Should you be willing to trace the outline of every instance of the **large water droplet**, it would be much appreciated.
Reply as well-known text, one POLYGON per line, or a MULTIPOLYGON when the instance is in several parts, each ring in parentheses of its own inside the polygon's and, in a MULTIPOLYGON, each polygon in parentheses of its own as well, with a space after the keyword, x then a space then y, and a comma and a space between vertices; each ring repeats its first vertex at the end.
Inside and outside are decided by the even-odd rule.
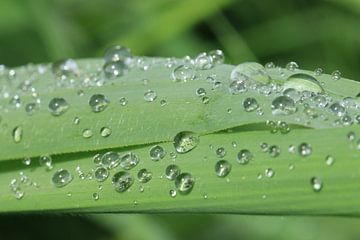
POLYGON ((101 164, 106 167, 110 169, 117 167, 120 163, 120 157, 118 153, 117 152, 109 151, 110 152, 106 152, 101 158, 101 164))
POLYGON ((275 115, 289 115, 295 113, 297 110, 297 108, 293 99, 286 96, 279 96, 272 101, 272 113, 275 115))
POLYGON ((195 183, 195 179, 191 174, 187 173, 183 173, 176 177, 175 181, 175 185, 178 191, 182 194, 187 194, 191 192, 192 188, 193 188, 195 183))
POLYGON ((237 155, 237 160, 239 164, 244 165, 248 163, 248 162, 252 160, 253 156, 251 152, 250 151, 246 149, 242 149, 242 151, 241 149, 237 155))
POLYGON ((130 188, 134 181, 134 180, 130 173, 124 171, 120 171, 116 173, 115 173, 112 179, 112 183, 114 187, 117 192, 123 192, 130 188))
POLYGON ((145 183, 149 182, 152 178, 152 172, 151 172, 144 168, 144 169, 139 170, 138 174, 137 175, 139 182, 144 183, 145 183))
POLYGON ((171 76, 174 81, 181 82, 185 82, 191 80, 193 80, 195 77, 195 72, 193 68, 189 65, 181 65, 177 67, 173 70, 171 76))
POLYGON ((249 62, 247 63, 243 63, 237 66, 233 69, 231 73, 230 78, 232 81, 235 80, 242 79, 244 75, 248 77, 251 81, 265 84, 267 83, 271 80, 269 75, 267 74, 266 70, 261 64, 253 62, 249 62))
POLYGON ((180 176, 181 171, 179 167, 177 165, 171 164, 170 166, 169 164, 165 170, 165 174, 166 178, 170 180, 174 180, 179 174, 180 176))
POLYGON ((73 179, 73 177, 69 171, 64 169, 58 169, 54 174, 52 178, 52 183, 57 187, 63 187, 70 183, 73 179))
POLYGON ((91 107, 92 111, 98 113, 96 112, 100 112, 104 110, 105 110, 109 103, 110 102, 104 95, 100 94, 95 94, 93 95, 92 95, 89 101, 89 106, 91 107))
POLYGON ((199 143, 199 136, 193 132, 188 131, 184 131, 177 134, 174 139, 174 146, 177 152, 180 153, 185 153, 190 151, 196 147, 199 143))
POLYGON ((218 161, 215 165, 215 171, 216 175, 220 177, 224 177, 228 175, 230 172, 232 167, 230 163, 228 161, 224 160, 222 160, 218 161))
POLYGON ((50 100, 48 107, 51 114, 55 116, 59 116, 66 112, 68 110, 69 106, 69 105, 65 99, 63 98, 54 98, 50 100))
POLYGON ((308 91, 318 93, 323 92, 324 90, 320 84, 317 80, 317 79, 310 75, 303 73, 298 73, 292 75, 288 77, 287 81, 283 84, 284 89, 292 88, 299 92, 308 91))
POLYGON ((155 146, 154 146, 150 149, 149 154, 150 154, 150 158, 154 161, 156 161, 160 160, 164 158, 166 154, 165 149, 161 146, 157 145, 155 146))
POLYGON ((140 160, 138 156, 134 153, 132 152, 130 152, 123 155, 120 160, 120 165, 123 169, 128 170, 132 169, 134 167, 138 164, 140 160))

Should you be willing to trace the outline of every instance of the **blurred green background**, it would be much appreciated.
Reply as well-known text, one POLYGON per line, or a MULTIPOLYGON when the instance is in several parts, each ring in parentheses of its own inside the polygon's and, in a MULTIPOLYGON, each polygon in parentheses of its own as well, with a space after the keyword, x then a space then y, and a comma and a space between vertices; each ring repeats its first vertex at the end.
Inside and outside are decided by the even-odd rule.
MULTIPOLYGON (((283 66, 289 61, 297 61, 302 68, 311 70, 321 66, 328 74, 339 68, 345 77, 360 80, 360 0, 245 0, 241 1, 223 0, 142 0, 121 1, 111 0, 0 0, 0 63, 11 67, 25 64, 29 62, 36 63, 54 61, 65 57, 80 58, 101 57, 104 49, 113 44, 121 44, 131 48, 134 54, 139 55, 182 57, 186 55, 195 56, 200 52, 218 48, 224 50, 228 63, 234 64, 245 61, 273 62, 283 66)), ((0 216, 0 239, 152 239, 156 240, 169 239, 272 239, 276 240, 289 239, 327 239, 358 239, 360 234, 360 220, 343 218, 303 217, 277 217, 206 215, 118 215, 72 216, 46 215, 0 216)))

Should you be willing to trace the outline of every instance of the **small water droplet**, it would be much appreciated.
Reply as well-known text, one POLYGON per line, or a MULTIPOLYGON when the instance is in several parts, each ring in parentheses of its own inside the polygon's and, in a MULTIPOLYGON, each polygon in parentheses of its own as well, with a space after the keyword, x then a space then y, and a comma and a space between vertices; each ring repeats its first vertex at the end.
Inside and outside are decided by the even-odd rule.
POLYGON ((105 62, 119 62, 119 61, 129 64, 132 59, 131 49, 130 51, 130 49, 123 46, 117 45, 116 45, 109 48, 105 51, 104 58, 105 62))
POLYGON ((84 129, 82 132, 82 136, 85 138, 91 138, 93 135, 93 133, 91 129, 84 129))
POLYGON ((102 127, 100 131, 100 135, 103 137, 107 137, 111 135, 112 131, 110 128, 106 127, 102 127))
POLYGON ((312 177, 310 180, 310 182, 314 191, 317 192, 321 191, 322 187, 323 189, 323 184, 321 179, 317 177, 312 177))
POLYGON ((144 168, 144 169, 139 170, 137 175, 139 182, 144 183, 145 183, 149 182, 152 178, 152 172, 151 172, 144 168))
POLYGON ((246 112, 251 112, 257 110, 259 106, 257 100, 254 98, 246 98, 243 103, 243 106, 246 112))
POLYGON ((69 106, 69 105, 65 99, 63 98, 52 98, 49 103, 48 108, 51 114, 55 116, 59 116, 63 114, 68 110, 69 106))
POLYGON ((170 196, 173 198, 174 198, 178 195, 177 194, 176 190, 171 189, 169 192, 170 196))
POLYGON ((18 126, 14 128, 12 132, 12 136, 15 143, 19 143, 22 139, 23 134, 23 130, 21 126, 18 126))
POLYGON ((243 165, 248 164, 248 162, 252 160, 253 156, 251 152, 250 151, 246 149, 242 149, 237 155, 237 160, 239 164, 243 165))
POLYGON ((311 155, 312 153, 312 146, 311 148, 310 144, 306 143, 301 143, 298 147, 298 152, 301 156, 305 157, 311 155))
POLYGON ((35 112, 37 108, 37 107, 36 103, 28 103, 25 107, 25 112, 29 115, 33 115, 35 112))
POLYGON ((118 61, 120 62, 108 62, 103 65, 103 70, 104 74, 107 79, 114 79, 123 76, 127 70, 127 66, 122 62, 118 61))
POLYGON ((134 180, 130 173, 124 171, 120 171, 116 173, 115 173, 112 179, 112 184, 117 192, 123 192, 130 188, 134 181, 134 180))
POLYGON ((271 157, 276 157, 280 155, 280 148, 276 145, 271 145, 270 147, 269 145, 268 151, 271 157))
POLYGON ((269 145, 267 143, 263 142, 261 142, 260 145, 260 147, 263 152, 267 152, 269 149, 269 145))
POLYGON ((101 164, 105 167, 112 169, 116 167, 120 164, 120 157, 118 153, 113 151, 109 151, 102 155, 101 160, 101 164))
POLYGON ((105 181, 108 177, 109 176, 109 172, 107 168, 100 166, 101 167, 97 167, 94 172, 94 176, 96 181, 101 182, 105 181))
POLYGON ((290 171, 294 170, 295 166, 293 164, 289 164, 288 168, 290 171))
POLYGON ((27 166, 29 166, 31 163, 31 158, 27 157, 25 157, 22 161, 23 164, 27 166))
POLYGON ((317 76, 321 76, 323 72, 323 69, 321 68, 316 68, 314 71, 314 75, 317 76))
POLYGON ((273 115, 289 115, 295 113, 297 110, 297 108, 293 99, 286 96, 279 96, 272 101, 272 111, 273 115))
POLYGON ((58 169, 54 174, 52 178, 52 183, 57 187, 63 187, 70 183, 73 179, 73 177, 69 171, 64 169, 58 169))
POLYGON ((348 141, 355 141, 356 137, 356 136, 355 132, 351 132, 353 131, 349 132, 348 132, 347 136, 346 136, 348 141))
POLYGON ((180 176, 181 171, 179 167, 177 165, 171 164, 172 165, 168 165, 165 170, 165 174, 166 178, 170 180, 174 180, 179 174, 180 176))
POLYGON ((203 88, 197 88, 195 92, 197 96, 202 97, 206 95, 206 90, 203 88))
POLYGON ((276 67, 274 63, 273 62, 269 62, 265 64, 265 68, 268 69, 272 69, 276 67))
POLYGON ((156 92, 152 90, 149 90, 145 92, 144 95, 144 100, 148 102, 153 102, 157 97, 157 96, 156 92))
POLYGON ((333 114, 339 117, 341 117, 345 115, 346 111, 346 109, 337 102, 333 103, 332 105, 330 105, 329 109, 331 110, 333 114))
POLYGON ((173 71, 171 75, 172 79, 177 82, 185 82, 191 80, 193 80, 195 77, 195 72, 193 68, 189 65, 181 65, 177 67, 173 70, 173 71))
POLYGON ((222 50, 217 49, 215 50, 211 50, 208 54, 212 59, 214 64, 222 64, 224 62, 225 58, 224 54, 222 50))
POLYGON ((174 141, 174 146, 177 152, 183 154, 181 153, 186 153, 190 151, 196 147, 199 143, 199 136, 193 132, 188 131, 184 131, 179 133, 175 136, 173 143, 174 141))
POLYGON ((195 183, 195 178, 189 173, 183 173, 176 177, 175 182, 175 186, 180 193, 182 194, 186 194, 190 193, 195 183))
POLYGON ((97 201, 98 199, 99 201, 99 194, 97 193, 93 193, 92 196, 93 200, 97 201))
POLYGON ((100 94, 96 94, 92 95, 89 101, 89 106, 91 107, 92 111, 96 113, 101 112, 106 109, 110 102, 104 95, 100 94))
POLYGON ((127 105, 128 101, 125 97, 121 97, 119 100, 120 105, 124 106, 127 105))
POLYGON ((231 143, 232 147, 236 148, 237 147, 237 143, 234 141, 231 143))
POLYGON ((163 159, 165 157, 166 153, 165 149, 161 146, 160 145, 156 145, 152 147, 149 152, 150 156, 150 157, 153 161, 157 161, 163 159))
POLYGON ((162 107, 166 105, 167 103, 168 102, 164 99, 163 98, 160 102, 160 106, 162 106, 162 107))
POLYGON ((334 164, 335 160, 335 158, 333 156, 329 155, 328 154, 325 158, 325 161, 326 165, 331 166, 334 164))
POLYGON ((66 77, 74 75, 77 75, 78 71, 78 67, 76 61, 72 59, 65 59, 53 63, 52 66, 52 73, 58 77, 66 77))
POLYGON ((243 76, 239 79, 237 79, 231 82, 229 86, 229 91, 231 94, 235 94, 242 93, 247 91, 247 84, 248 78, 245 76, 243 76))
POLYGON ((210 69, 214 66, 212 57, 208 55, 206 54, 208 53, 202 52, 204 53, 200 53, 195 59, 194 62, 194 66, 198 69, 205 70, 210 69))
POLYGON ((120 165, 123 169, 128 170, 132 169, 134 167, 138 164, 140 160, 138 156, 134 153, 132 152, 128 152, 121 157, 120 161, 120 165))
POLYGON ((230 172, 232 167, 230 163, 228 161, 224 160, 222 160, 218 161, 215 165, 215 171, 216 175, 220 177, 224 177, 228 175, 230 172))
POLYGON ((286 68, 287 70, 291 71, 295 71, 299 69, 299 67, 297 63, 292 61, 292 62, 287 63, 286 68))
POLYGON ((341 72, 339 70, 335 70, 331 75, 332 75, 332 79, 336 81, 337 81, 341 79, 341 72))
POLYGON ((266 170, 265 168, 265 176, 269 178, 271 178, 275 175, 275 171, 271 168, 267 168, 266 170))
POLYGON ((226 151, 225 148, 221 147, 219 148, 217 148, 215 152, 217 156, 217 157, 222 158, 226 155, 226 151))
POLYGON ((44 166, 48 169, 46 170, 51 170, 53 168, 52 163, 52 159, 50 155, 42 155, 41 157, 40 155, 39 162, 40 166, 44 166))
POLYGON ((74 117, 73 122, 74 125, 78 125, 80 122, 80 118, 78 117, 74 117))

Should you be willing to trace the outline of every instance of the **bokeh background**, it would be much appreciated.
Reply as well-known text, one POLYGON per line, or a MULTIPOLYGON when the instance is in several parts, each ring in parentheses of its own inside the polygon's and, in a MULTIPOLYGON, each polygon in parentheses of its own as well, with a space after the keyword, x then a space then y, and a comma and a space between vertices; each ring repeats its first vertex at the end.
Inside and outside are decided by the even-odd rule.
MULTIPOLYGON (((245 61, 273 62, 278 65, 284 66, 288 61, 297 61, 301 68, 312 70, 320 66, 327 74, 338 68, 344 77, 360 80, 360 0, 180 0, 36 0, 0 0, 0 64, 13 67, 29 63, 49 62, 68 57, 75 58, 101 57, 104 49, 113 44, 121 44, 131 48, 134 54, 138 55, 182 57, 186 55, 195 56, 200 52, 219 48, 225 52, 226 62, 235 64, 245 61)), ((346 239, 359 239, 360 231, 360 220, 353 218, 295 217, 272 217, 225 215, 132 215, 114 214, 85 216, 43 215, 18 215, 0 216, 0 239, 152 239, 156 240, 179 239, 272 239, 276 240, 289 239, 315 239, 319 240, 346 239)))

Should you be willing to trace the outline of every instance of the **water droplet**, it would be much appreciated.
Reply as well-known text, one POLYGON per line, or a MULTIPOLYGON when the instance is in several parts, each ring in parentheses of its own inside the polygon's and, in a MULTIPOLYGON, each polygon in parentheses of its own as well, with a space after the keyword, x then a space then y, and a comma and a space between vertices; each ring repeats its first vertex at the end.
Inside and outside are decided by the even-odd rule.
POLYGON ((121 97, 119 100, 120 105, 124 106, 127 105, 128 101, 125 97, 121 97))
POLYGON ((103 65, 103 70, 104 74, 107 79, 114 79, 123 76, 127 70, 127 66, 122 62, 118 61, 120 62, 108 62, 103 65))
POLYGON ((102 155, 101 160, 101 164, 105 167, 109 168, 110 169, 117 167, 120 163, 120 157, 118 153, 117 152, 109 151, 102 155))
POLYGON ((156 92, 152 90, 149 90, 145 92, 144 95, 144 100, 148 102, 153 102, 157 97, 157 96, 156 92))
POLYGON ((248 78, 246 76, 242 76, 241 79, 237 79, 231 82, 229 86, 229 91, 231 94, 235 94, 242 93, 247 91, 247 84, 248 78))
POLYGON ((163 159, 165 157, 166 153, 165 149, 161 146, 157 145, 151 148, 149 152, 150 156, 150 157, 153 161, 157 161, 163 159))
POLYGON ((341 72, 339 70, 335 70, 331 75, 332 75, 332 79, 336 81, 341 79, 341 72))
POLYGON ((171 189, 169 192, 170 196, 173 198, 174 198, 178 195, 177 194, 176 190, 171 189))
POLYGON ((100 94, 95 94, 93 95, 92 95, 89 101, 89 106, 91 107, 92 111, 98 113, 96 112, 100 112, 104 110, 105 110, 109 103, 110 102, 104 95, 100 94))
POLYGON ((64 98, 54 98, 50 100, 48 107, 51 114, 55 116, 59 116, 63 114, 68 110, 69 106, 69 105, 64 98))
POLYGON ((25 112, 29 115, 31 115, 35 113, 37 107, 36 103, 30 103, 26 105, 25 108, 25 112))
POLYGON ((208 54, 212 59, 214 64, 222 64, 224 62, 225 58, 224 54, 222 50, 216 49, 218 50, 213 50, 208 53, 208 54))
POLYGON ((322 180, 316 177, 312 177, 310 180, 310 182, 314 191, 317 192, 322 191, 320 190, 324 187, 323 186, 322 180))
POLYGON ((18 126, 14 128, 12 132, 12 136, 15 143, 18 143, 22 140, 23 130, 21 126, 18 126))
POLYGON ((165 170, 165 174, 166 178, 170 180, 174 180, 176 177, 180 175, 181 171, 179 167, 177 165, 171 164, 172 165, 168 165, 165 170))
POLYGON ((177 134, 174 139, 174 146, 176 150, 176 152, 181 153, 186 153, 190 151, 196 147, 199 143, 199 136, 193 132, 188 131, 184 131, 177 134))
POLYGON ((210 69, 214 66, 212 57, 207 55, 205 52, 200 54, 195 58, 194 62, 194 66, 198 69, 205 70, 210 69))
POLYGON ((195 92, 197 96, 202 97, 206 95, 206 90, 203 88, 197 88, 195 92))
POLYGON ((94 158, 92 159, 94 164, 98 165, 102 163, 101 162, 102 154, 96 154, 92 157, 94 158))
POLYGON ((103 137, 107 137, 111 135, 112 131, 110 128, 106 127, 102 127, 100 131, 100 135, 103 137))
POLYGON ((134 181, 134 180, 130 173, 124 171, 120 171, 116 173, 115 173, 112 179, 112 183, 114 187, 117 192, 123 192, 130 188, 134 181))
POLYGON ((248 80, 255 82, 263 83, 265 84, 269 83, 270 79, 270 77, 266 71, 266 70, 261 64, 252 62, 246 62, 248 63, 243 63, 237 66, 233 69, 230 76, 231 81, 244 79, 244 76, 246 76, 248 80))
POLYGON ((120 164, 121 167, 126 170, 129 170, 136 166, 139 162, 140 161, 139 156, 132 152, 128 152, 121 157, 120 164))
POLYGON ((80 122, 80 118, 78 117, 74 117, 73 122, 74 125, 78 125, 80 122))
POLYGON ((333 114, 339 117, 341 117, 345 115, 346 111, 346 109, 337 102, 334 103, 329 107, 333 114))
POLYGON ((52 164, 52 160, 51 156, 47 155, 42 155, 41 157, 40 155, 39 162, 40 166, 44 166, 48 169, 46 170, 51 170, 53 168, 52 164))
POLYGON ((123 46, 117 45, 116 45, 109 48, 105 51, 104 58, 105 62, 118 62, 120 61, 124 63, 129 64, 132 59, 131 49, 130 51, 130 49, 123 46))
POLYGON ((314 105, 321 108, 325 108, 328 105, 328 101, 325 96, 322 95, 318 95, 313 98, 313 102, 316 104, 314 105))
POLYGON ((352 132, 352 131, 348 133, 347 136, 347 140, 350 141, 355 141, 356 137, 356 136, 355 132, 352 132))
POLYGON ((302 73, 298 73, 290 76, 287 80, 283 85, 284 89, 292 88, 299 92, 307 91, 316 93, 323 92, 324 90, 320 84, 317 79, 310 75, 302 73))
POLYGON ((310 144, 306 143, 301 143, 298 147, 298 153, 302 156, 304 157, 307 156, 311 155, 312 151, 312 146, 311 148, 310 144))
POLYGON ((109 172, 107 168, 100 166, 101 167, 97 167, 94 172, 94 176, 96 181, 101 182, 105 181, 108 177, 109 176, 109 172))
POLYGON ((217 148, 215 152, 216 152, 217 157, 222 158, 226 155, 226 151, 225 148, 221 147, 219 148, 217 148))
POLYGON ((149 182, 152 178, 152 172, 151 172, 144 168, 144 169, 139 170, 138 174, 137 175, 139 182, 144 183, 145 183, 149 182))
POLYGON ((85 138, 91 138, 93 135, 93 133, 91 129, 84 129, 82 132, 82 136, 85 138))
POLYGON ((237 147, 237 143, 234 141, 231 143, 232 147, 236 148, 237 147))
POLYGON ((295 71, 299 69, 299 67, 297 63, 292 61, 292 62, 287 63, 286 68, 287 70, 291 71, 295 71))
POLYGON ((330 166, 334 164, 335 160, 335 158, 333 156, 329 155, 327 155, 325 159, 325 161, 326 165, 330 166))
POLYGON ((272 111, 273 115, 289 115, 295 113, 297 110, 297 108, 293 99, 286 96, 279 96, 272 101, 272 111))
POLYGON ((99 201, 99 194, 97 193, 93 193, 92 196, 93 200, 97 201, 98 199, 99 201))
POLYGON ((78 71, 78 67, 76 61, 72 59, 64 59, 66 60, 61 60, 56 62, 52 64, 52 73, 58 77, 66 77, 74 75, 77 75, 78 71))
POLYGON ((286 122, 282 121, 278 121, 277 123, 277 127, 280 131, 282 134, 286 134, 290 132, 290 130, 291 130, 289 126, 286 122))
POLYGON ((163 99, 160 101, 160 106, 162 106, 162 107, 166 105, 167 103, 167 101, 163 99))
POLYGON ((252 160, 253 156, 251 152, 250 151, 246 149, 242 149, 237 155, 237 160, 239 164, 243 165, 248 164, 248 162, 252 160))
POLYGON ((218 161, 215 165, 215 172, 219 177, 223 177, 227 176, 230 172, 232 167, 230 163, 228 161, 224 160, 222 160, 218 161))
POLYGON ((31 158, 27 157, 25 157, 22 161, 23 164, 27 166, 29 166, 31 163, 31 158))
POLYGON ((193 68, 189 65, 181 65, 177 67, 173 70, 171 76, 174 81, 181 82, 185 82, 191 80, 193 80, 195 77, 195 72, 193 68))
POLYGON ((270 147, 269 145, 268 151, 271 157, 276 157, 280 155, 280 148, 276 145, 271 145, 270 147))
POLYGON ((73 179, 73 177, 69 171, 64 169, 58 169, 54 174, 52 178, 52 183, 57 187, 63 187, 70 183, 73 179))
POLYGON ((314 75, 317 76, 321 76, 323 72, 323 69, 321 68, 316 68, 314 71, 314 75))
POLYGON ((182 194, 186 194, 190 193, 195 183, 195 179, 191 174, 187 173, 183 173, 176 177, 175 182, 175 186, 180 193, 182 194))
POLYGON ((246 98, 243 103, 243 106, 246 112, 251 112, 257 110, 259 106, 257 100, 254 98, 246 98))
POLYGON ((274 170, 270 168, 266 168, 268 169, 265 169, 265 176, 269 178, 272 178, 275 174, 274 170))
POLYGON ((295 166, 293 164, 289 164, 288 168, 290 171, 294 170, 295 166))
POLYGON ((263 152, 267 152, 269 149, 269 145, 267 143, 263 142, 261 144, 260 142, 260 147, 263 152))

